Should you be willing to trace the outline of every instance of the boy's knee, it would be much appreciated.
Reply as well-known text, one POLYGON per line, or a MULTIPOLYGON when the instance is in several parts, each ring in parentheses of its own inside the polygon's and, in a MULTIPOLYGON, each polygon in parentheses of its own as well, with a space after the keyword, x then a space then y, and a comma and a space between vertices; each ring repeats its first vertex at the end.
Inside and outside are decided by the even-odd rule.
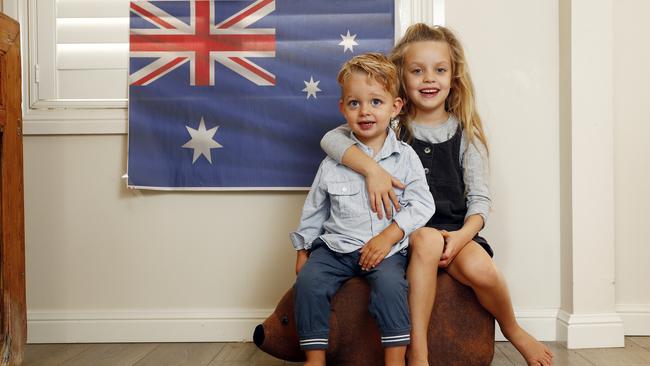
POLYGON ((303 266, 303 270, 300 271, 296 279, 294 287, 296 293, 302 296, 310 295, 314 296, 318 296, 320 292, 324 293, 324 287, 319 285, 324 281, 319 277, 317 272, 306 270, 303 266))
POLYGON ((406 298, 408 291, 408 283, 404 275, 400 276, 384 276, 378 279, 373 290, 377 296, 383 299, 399 299, 403 297, 406 298))

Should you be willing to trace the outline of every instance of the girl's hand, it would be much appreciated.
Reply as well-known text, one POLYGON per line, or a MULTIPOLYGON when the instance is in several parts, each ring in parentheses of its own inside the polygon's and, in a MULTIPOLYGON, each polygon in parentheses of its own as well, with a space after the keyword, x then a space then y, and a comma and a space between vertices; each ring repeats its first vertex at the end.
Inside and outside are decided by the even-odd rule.
POLYGON ((301 269, 307 261, 309 256, 307 250, 298 250, 297 253, 295 271, 297 276, 301 269))
POLYGON ((361 256, 360 259, 359 264, 364 271, 370 270, 378 265, 386 256, 389 253, 392 246, 391 241, 380 234, 374 237, 367 242, 365 246, 360 249, 361 256))
POLYGON ((456 256, 460 251, 472 238, 467 236, 464 232, 460 231, 453 231, 449 232, 445 230, 440 230, 441 233, 444 239, 445 243, 444 249, 439 262, 439 267, 445 268, 454 260, 456 256))
POLYGON ((385 212, 386 217, 389 221, 392 217, 391 202, 397 212, 401 209, 395 193, 393 187, 404 189, 405 185, 400 181, 393 177, 377 164, 377 169, 374 169, 366 175, 366 184, 370 201, 371 210, 376 213, 379 219, 383 219, 383 212, 385 212))

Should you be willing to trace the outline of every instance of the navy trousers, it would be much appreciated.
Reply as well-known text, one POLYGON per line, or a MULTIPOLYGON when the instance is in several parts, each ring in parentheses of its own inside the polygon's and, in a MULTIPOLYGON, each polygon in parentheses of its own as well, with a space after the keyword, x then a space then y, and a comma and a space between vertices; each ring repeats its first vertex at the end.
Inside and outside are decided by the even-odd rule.
POLYGON ((377 321, 381 334, 381 342, 384 347, 409 345, 410 341, 410 322, 408 306, 408 285, 405 275, 407 260, 406 256, 397 253, 385 259, 376 267, 368 271, 362 271, 358 263, 360 256, 359 251, 343 254, 332 251, 319 239, 314 243, 309 259, 299 273, 294 287, 295 313, 301 350, 327 349, 328 344, 330 307, 331 299, 345 281, 354 276, 364 276, 368 281, 371 288, 369 311, 377 321))

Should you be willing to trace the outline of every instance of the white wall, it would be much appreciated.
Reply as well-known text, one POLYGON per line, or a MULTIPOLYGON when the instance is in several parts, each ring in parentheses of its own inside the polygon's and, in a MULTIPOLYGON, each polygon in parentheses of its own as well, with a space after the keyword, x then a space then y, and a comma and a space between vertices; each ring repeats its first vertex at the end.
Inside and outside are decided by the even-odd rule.
MULTIPOLYGON (((305 193, 168 193, 127 190, 120 177, 125 171, 126 137, 117 135, 95 136, 29 136, 25 138, 25 163, 27 294, 31 341, 45 340, 43 333, 69 329, 70 323, 55 323, 56 320, 71 318, 111 319, 121 316, 133 317, 144 321, 161 312, 174 314, 178 318, 192 318, 199 312, 209 318, 229 318, 234 311, 240 317, 265 317, 292 283, 294 252, 289 243, 287 234, 297 223, 305 193)), ((73 334, 65 334, 63 339, 78 340, 73 334)), ((251 329, 243 329, 243 336, 250 337, 251 329)), ((96 340, 110 340, 98 334, 96 340)))
POLYGON ((495 249, 495 260, 508 281, 516 310, 559 308, 559 152, 558 95, 549 91, 558 89, 558 12, 556 3, 545 1, 526 2, 505 0, 488 1, 447 1, 447 25, 457 31, 464 45, 476 89, 479 111, 485 121, 491 150, 493 212, 484 232, 495 249))
POLYGON ((624 316, 626 334, 650 334, 650 287, 647 282, 650 277, 650 239, 647 234, 650 200, 648 193, 648 183, 650 179, 650 145, 647 140, 650 135, 650 119, 647 108, 650 97, 650 90, 647 86, 650 82, 650 27, 644 14, 650 13, 650 3, 642 0, 615 1, 614 16, 614 98, 615 195, 616 205, 615 214, 616 236, 616 296, 617 308, 624 316))

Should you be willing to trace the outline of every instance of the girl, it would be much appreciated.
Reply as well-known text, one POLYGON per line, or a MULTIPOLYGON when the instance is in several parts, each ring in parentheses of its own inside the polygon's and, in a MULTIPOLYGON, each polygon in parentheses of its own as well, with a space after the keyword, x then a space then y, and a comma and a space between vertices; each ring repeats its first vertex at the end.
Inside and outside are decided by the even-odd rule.
MULTIPOLYGON (((396 130, 398 136, 411 144, 421 159, 436 206, 436 212, 426 226, 412 234, 410 240, 411 256, 407 274, 410 286, 409 298, 412 323, 411 346, 409 352, 409 365, 428 365, 427 330, 434 301, 437 267, 443 268, 453 277, 474 290, 480 302, 497 320, 504 335, 524 357, 529 365, 552 365, 552 354, 549 349, 522 329, 516 321, 506 283, 492 260, 492 250, 485 239, 477 235, 484 225, 490 209, 487 175, 487 143, 474 98, 473 88, 462 47, 453 33, 444 27, 421 24, 411 25, 389 56, 398 68, 401 80, 400 95, 405 102, 396 130)), ((360 151, 348 137, 347 127, 342 126, 324 135, 321 145, 328 155, 365 176, 373 210, 381 219, 383 210, 389 220, 391 215, 391 203, 399 208, 392 186, 403 188, 402 184, 391 177, 369 157, 360 151)), ((369 268, 379 262, 373 254, 363 252, 360 261, 362 267, 369 268)))

